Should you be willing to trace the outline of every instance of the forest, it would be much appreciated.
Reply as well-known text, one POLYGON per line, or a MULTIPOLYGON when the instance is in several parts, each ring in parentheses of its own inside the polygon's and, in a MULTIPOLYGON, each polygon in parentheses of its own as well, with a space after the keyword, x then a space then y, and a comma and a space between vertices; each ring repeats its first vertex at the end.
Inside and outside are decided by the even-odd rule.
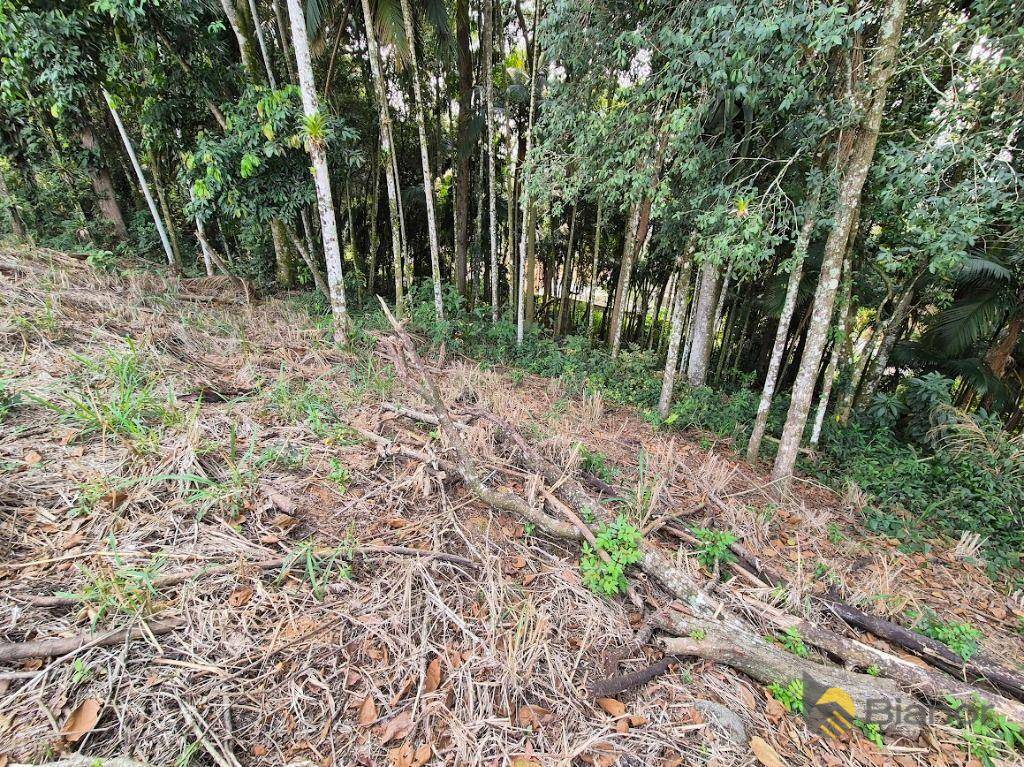
POLYGON ((840 764, 996 764, 1024 756, 1024 5, 1007 0, 75 0, 0 0, 0 427, 0 531, 0 584, 0 763, 107 764, 501 764, 840 764), (889 699, 941 712, 938 730, 866 718, 876 681, 889 699), (814 679, 850 694, 844 739, 818 726, 814 679), (149 643, 134 664, 174 663, 176 691, 153 691, 117 652, 149 643), (683 720, 666 720, 684 676, 709 687, 683 720), (217 591, 247 627, 235 649, 220 646, 227 623, 209 600, 217 591), (570 580, 518 599, 578 555, 570 580), (289 674, 288 691, 250 686, 249 674, 289 674), (731 698, 716 700, 707 669, 724 669, 731 698), (164 657, 158 645, 184 633, 188 645, 164 657), (506 667, 484 694, 473 681, 506 667), (580 681, 582 655, 603 659, 580 681), (424 677, 402 681, 402 667, 420 664, 424 677), (332 630, 348 666, 326 651, 332 630), (483 644, 490 654, 480 667, 467 653, 483 644), (393 639, 374 627, 402 619, 393 639))

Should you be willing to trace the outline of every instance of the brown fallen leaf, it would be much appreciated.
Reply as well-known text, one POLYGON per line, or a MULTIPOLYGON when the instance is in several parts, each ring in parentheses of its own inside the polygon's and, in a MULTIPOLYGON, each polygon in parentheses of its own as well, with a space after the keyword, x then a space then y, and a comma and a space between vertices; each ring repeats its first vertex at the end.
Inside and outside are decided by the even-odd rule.
POLYGON ((770 744, 758 736, 753 736, 749 743, 751 749, 758 761, 765 767, 787 767, 786 763, 781 758, 770 744))
POLYGON ((31 466, 38 465, 42 461, 42 457, 40 453, 34 450, 29 450, 25 454, 23 459, 26 465, 31 466))
POLYGON ((620 717, 625 715, 626 709, 625 705, 619 701, 613 698, 599 698, 596 702, 608 715, 615 717, 620 717))
POLYGON ((405 711, 392 719, 386 724, 381 732, 381 745, 385 745, 391 741, 405 738, 413 729, 415 724, 409 711, 405 711))
POLYGON ((440 658, 434 658, 427 667, 424 684, 424 693, 430 693, 434 692, 439 688, 441 679, 441 671, 440 658))
POLYGON ((254 592, 251 587, 239 587, 232 592, 228 598, 228 604, 232 607, 240 607, 246 604, 251 598, 254 592))
POLYGON ((251 754, 255 756, 262 756, 267 755, 268 751, 267 747, 261 744, 255 744, 251 749, 251 754))
POLYGON ((360 706, 358 720, 359 725, 363 727, 369 727, 377 718, 377 712, 375 702, 371 696, 367 696, 360 706))
POLYGON ((74 743, 86 734, 91 731, 98 721, 102 703, 98 699, 88 698, 78 705, 71 714, 60 732, 68 742, 74 743))
POLYGON ((432 746, 426 743, 421 745, 416 749, 414 757, 414 767, 425 764, 429 761, 433 754, 432 746))

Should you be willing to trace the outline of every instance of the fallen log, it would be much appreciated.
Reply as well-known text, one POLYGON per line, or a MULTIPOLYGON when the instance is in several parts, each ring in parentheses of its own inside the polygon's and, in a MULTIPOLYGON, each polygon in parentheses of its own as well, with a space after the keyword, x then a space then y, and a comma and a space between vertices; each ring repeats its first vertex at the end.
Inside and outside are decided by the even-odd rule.
POLYGON ((886 735, 916 738, 922 728, 930 719, 930 709, 902 691, 892 680, 872 677, 796 656, 773 645, 732 617, 715 620, 686 615, 677 610, 668 609, 660 612, 654 617, 655 625, 674 636, 661 640, 666 652, 681 656, 692 656, 727 665, 766 685, 778 683, 784 686, 794 680, 801 680, 804 688, 803 710, 811 723, 820 724, 814 715, 819 700, 841 700, 832 690, 841 690, 848 698, 853 710, 844 705, 835 711, 845 719, 834 724, 845 730, 853 725, 853 719, 876 724, 886 735))
MULTIPOLYGON (((155 589, 173 587, 203 576, 227 573, 246 567, 263 570, 281 567, 288 563, 291 557, 277 557, 264 560, 247 562, 243 561, 207 566, 179 573, 154 578, 149 585, 155 589)), ((469 567, 477 567, 476 563, 469 559, 457 555, 401 546, 369 546, 338 550, 324 549, 323 553, 336 554, 349 558, 381 554, 388 554, 433 559, 469 567)), ((21 598, 26 603, 45 608, 72 607, 83 602, 78 596, 61 594, 59 595, 31 595, 21 598)))
POLYGON ((866 631, 916 655, 932 664, 948 671, 964 681, 984 681, 1011 695, 1019 701, 1024 701, 1024 675, 1007 668, 988 656, 981 654, 975 655, 966 660, 942 643, 880 617, 872 615, 833 598, 829 598, 825 603, 837 616, 853 627, 866 631))
POLYGON ((125 642, 168 633, 183 626, 186 621, 182 618, 170 618, 131 628, 110 631, 98 634, 83 634, 71 637, 53 637, 22 642, 0 644, 0 663, 34 658, 63 656, 87 647, 105 647, 121 644, 125 642))

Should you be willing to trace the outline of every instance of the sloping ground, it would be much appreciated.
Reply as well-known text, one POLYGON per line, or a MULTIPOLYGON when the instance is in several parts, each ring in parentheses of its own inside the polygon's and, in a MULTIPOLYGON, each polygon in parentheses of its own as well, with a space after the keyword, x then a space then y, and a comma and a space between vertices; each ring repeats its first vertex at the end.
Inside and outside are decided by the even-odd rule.
MULTIPOLYGON (((752 736, 766 765, 775 751, 787 764, 964 764, 962 740, 951 727, 937 726, 915 742, 893 742, 881 750, 856 732, 839 741, 810 733, 803 719, 786 713, 760 684, 713 662, 689 661, 599 707, 586 690, 595 679, 649 665, 659 650, 633 640, 643 618, 628 599, 597 597, 581 583, 578 548, 481 504, 439 464, 393 456, 360 433, 389 434, 433 457, 444 452, 440 434, 381 407, 385 401, 417 406, 368 336, 351 353, 336 350, 297 299, 249 301, 230 280, 175 280, 142 268, 111 277, 64 253, 0 252, 0 340, 9 411, 0 425, 0 634, 7 643, 133 628, 135 635, 0 663, 0 764, 51 759, 64 752, 131 757, 148 764, 653 765, 753 763, 752 736)), ((684 527, 712 521, 785 576, 790 588, 769 588, 746 580, 712 583, 683 549, 677 560, 718 598, 758 621, 749 600, 774 604, 838 628, 813 598, 831 588, 868 610, 888 615, 928 605, 946 619, 967 620, 984 630, 983 647, 1012 666, 1024 660, 1017 628, 1021 609, 976 567, 948 552, 906 557, 888 540, 867 537, 856 525, 856 508, 818 487, 803 487, 781 504, 748 466, 678 435, 656 431, 633 411, 566 394, 559 382, 483 370, 467 360, 439 360, 433 373, 450 405, 487 408, 529 435, 551 461, 575 473, 585 445, 589 466, 623 488, 623 505, 641 528, 675 515, 684 527)), ((476 425, 466 435, 473 454, 487 458, 492 484, 528 496, 531 479, 496 446, 492 430, 476 425)), ((640 575, 633 580, 648 609, 666 601, 653 585, 640 575)))

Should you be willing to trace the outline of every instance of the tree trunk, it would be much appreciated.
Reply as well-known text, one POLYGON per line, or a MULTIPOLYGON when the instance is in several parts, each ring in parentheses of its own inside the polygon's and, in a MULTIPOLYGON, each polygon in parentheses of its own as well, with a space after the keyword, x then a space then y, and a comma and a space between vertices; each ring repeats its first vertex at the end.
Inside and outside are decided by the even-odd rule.
POLYGON ((995 376, 1000 379, 1004 377, 1011 355, 1017 344, 1024 329, 1024 312, 1019 312, 1012 316, 997 338, 997 340, 986 357, 986 362, 995 376))
POLYGON ((150 164, 152 169, 153 183, 166 228, 168 236, 175 260, 178 264, 182 264, 181 253, 170 209, 166 197, 161 177, 161 172, 158 155, 154 150, 150 149, 149 154, 150 164))
MULTIPOLYGON (((843 335, 837 335, 833 340, 833 348, 823 378, 821 393, 809 442, 813 449, 818 445, 820 436, 843 346, 844 339, 843 335)), ((839 327, 845 329, 847 322, 847 315, 852 289, 852 283, 851 264, 848 256, 843 269, 842 290, 836 313, 839 327)))
POLYGON ((563 268, 563 276, 559 306, 555 329, 556 336, 561 336, 565 330, 565 322, 568 308, 571 297, 573 270, 574 265, 573 252, 577 211, 578 206, 574 206, 570 219, 568 245, 563 268))
POLYGON ((277 90, 277 85, 259 17, 256 0, 248 0, 252 24, 258 44, 262 59, 269 83, 272 89, 277 90))
POLYGON ((0 166, 0 202, 6 210, 8 215, 13 235, 17 239, 23 241, 31 241, 28 232, 18 208, 18 204, 15 198, 10 192, 7 186, 2 166, 0 166))
POLYGON ((327 299, 331 299, 330 287, 327 279, 316 260, 316 254, 308 249, 295 231, 289 225, 284 225, 284 232, 295 249, 306 264, 312 276, 318 291, 327 299))
POLYGON ((214 265, 213 250, 206 236, 204 225, 201 219, 197 216, 195 219, 197 240, 199 241, 204 263, 206 275, 211 277, 215 275, 214 265))
MULTIPOLYGON (((434 203, 433 177, 431 172, 418 61, 415 45, 415 33, 409 0, 400 0, 406 34, 409 44, 415 116, 419 138, 429 241, 435 310, 438 320, 444 320, 444 311, 441 286, 440 257, 434 203)), ((462 276, 463 280, 462 292, 464 293, 465 254, 463 250, 462 276)), ((468 171, 465 179, 460 178, 458 183, 461 188, 468 180, 468 171)), ((468 186, 466 190, 468 204, 468 186)), ((458 0, 463 3, 468 0, 458 0)))
POLYGON ((708 363, 711 351, 713 322, 720 277, 718 267, 708 259, 703 265, 701 271, 700 289, 697 297, 692 324, 692 339, 690 344, 687 377, 689 385, 699 387, 706 385, 708 363))
POLYGON ((609 327, 608 344, 612 350, 613 356, 617 355, 620 342, 620 338, 623 316, 629 288, 629 279, 632 273, 632 266, 640 209, 636 204, 630 208, 623 239, 623 248, 613 301, 611 307, 611 313, 609 327))
POLYGON ((91 126, 85 124, 80 131, 80 142, 82 147, 89 155, 86 165, 88 173, 100 212, 105 220, 109 222, 113 227, 115 235, 119 240, 126 241, 129 235, 121 209, 117 200, 109 171, 102 161, 99 143, 91 126))
POLYGON ((497 323, 499 316, 499 287, 497 247, 495 153, 494 117, 493 112, 493 0, 483 0, 483 27, 481 75, 484 79, 485 117, 485 125, 487 148, 487 189, 488 205, 490 284, 492 322, 497 323))
POLYGON ((375 155, 373 166, 373 174, 372 191, 369 212, 369 250, 366 280, 368 293, 372 296, 374 295, 374 287, 377 265, 376 261, 379 244, 377 227, 378 223, 379 195, 380 185, 380 169, 377 164, 375 155))
POLYGON ((677 361, 687 305, 686 298, 686 291, 692 266, 692 260, 685 254, 681 254, 677 260, 678 275, 670 323, 670 333, 662 386, 658 408, 659 415, 663 419, 667 417, 669 413, 677 368, 677 361))
MULTIPOLYGON (((328 276, 328 284, 334 324, 334 338, 337 343, 347 342, 348 323, 343 270, 325 147, 322 142, 307 137, 307 148, 313 168, 321 226, 321 233, 328 276)), ((296 68, 300 83, 304 115, 309 119, 319 113, 319 104, 314 82, 305 21, 299 0, 288 0, 287 5, 292 33, 292 42, 296 60, 296 68)))
POLYGON ((602 216, 601 202, 599 198, 597 204, 595 230, 590 277, 587 313, 587 335, 591 340, 594 335, 594 319, 596 306, 595 291, 600 252, 602 216))
MULTIPOLYGON (((532 321, 533 297, 533 272, 535 233, 534 207, 526 190, 526 173, 524 168, 522 176, 522 235, 520 241, 519 286, 517 306, 517 345, 522 345, 527 324, 532 321), (526 264, 529 259, 531 268, 526 264)), ((540 61, 539 57, 540 47, 537 40, 537 29, 542 3, 538 0, 534 12, 532 39, 533 43, 530 90, 529 113, 524 155, 528 156, 532 144, 534 117, 537 101, 537 72, 540 61)))
POLYGON ((221 0, 221 4, 239 47, 241 61, 244 69, 254 78, 257 71, 256 57, 250 30, 252 22, 250 10, 244 0, 237 5, 234 0, 221 0))
POLYGON ((884 110, 888 85, 897 53, 906 9, 906 0, 892 0, 882 24, 876 57, 870 78, 870 105, 852 148, 850 161, 840 184, 833 227, 825 246, 820 277, 814 300, 814 309, 800 366, 794 386, 791 403, 771 477, 779 483, 780 489, 785 489, 790 481, 809 412, 815 383, 832 315, 842 264, 851 230, 859 209, 862 190, 872 162, 884 110))
POLYGON ((369 0, 362 0, 363 17, 372 77, 378 105, 381 152, 388 194, 395 291, 395 302, 396 314, 401 318, 404 314, 404 285, 401 226, 398 195, 400 191, 397 180, 391 140, 391 121, 385 85, 382 72, 380 54, 369 0))
MULTIPOLYGON (((467 259, 469 239, 469 207, 471 183, 469 133, 472 106, 473 76, 470 43, 469 0, 456 0, 455 7, 459 111, 457 121, 457 132, 456 151, 457 160, 455 212, 455 259, 456 285, 461 296, 467 298, 467 259)), ((490 49, 488 44, 481 55, 488 56, 490 49)), ((484 71, 489 76, 490 71, 489 60, 484 71)), ((485 6, 490 0, 484 0, 485 6)))
POLYGON ((140 187, 144 195, 171 269, 175 273, 180 272, 181 266, 180 262, 176 260, 175 254, 171 247, 158 210, 151 193, 133 147, 117 111, 109 94, 105 90, 103 94, 123 142, 127 153, 137 175, 140 187))
MULTIPOLYGON (((281 8, 280 0, 272 0, 272 4, 279 36, 281 48, 289 81, 294 84, 298 83, 295 71, 289 43, 289 28, 281 8)), ((325 85, 325 98, 329 100, 329 92, 326 90, 329 86, 330 74, 328 74, 328 80, 325 85)))
POLYGON ((808 208, 794 247, 792 263, 783 306, 776 331, 775 338, 752 433, 747 447, 747 460, 753 462, 757 460, 776 386, 789 333, 789 328, 796 306, 799 286, 802 276, 804 263, 817 218, 818 203, 820 195, 820 185, 815 185, 815 190, 808 204, 808 208))
POLYGON ((288 239, 284 231, 284 224, 279 218, 271 218, 270 223, 271 231, 275 254, 275 280, 281 287, 290 288, 293 283, 293 267, 288 239))
POLYGON ((854 408, 864 408, 870 403, 887 367, 891 352, 910 313, 917 287, 918 277, 915 277, 908 288, 903 292, 892 314, 885 323, 880 338, 876 338, 876 351, 868 367, 861 389, 855 396, 854 408))

